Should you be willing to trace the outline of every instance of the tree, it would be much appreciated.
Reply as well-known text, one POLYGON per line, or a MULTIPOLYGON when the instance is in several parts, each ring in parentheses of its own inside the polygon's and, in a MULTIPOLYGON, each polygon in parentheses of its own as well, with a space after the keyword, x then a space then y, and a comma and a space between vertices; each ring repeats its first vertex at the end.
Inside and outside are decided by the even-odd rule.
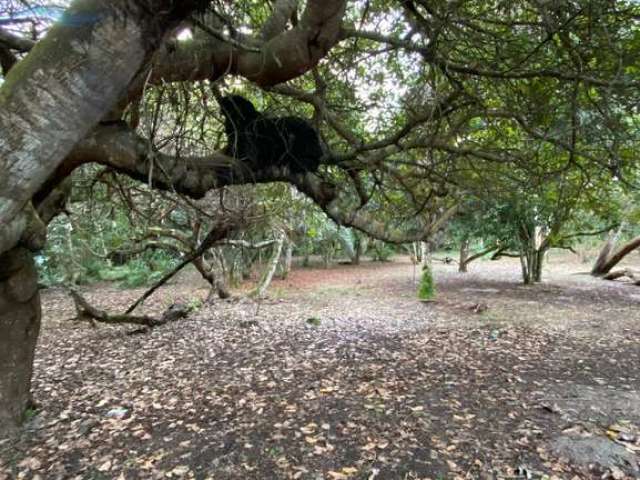
POLYGON ((637 207, 637 195, 625 195, 621 192, 618 197, 619 201, 610 203, 612 215, 619 227, 610 230, 608 237, 601 248, 597 258, 591 270, 592 275, 609 279, 615 279, 626 276, 636 280, 635 276, 630 270, 626 269, 612 271, 626 256, 640 247, 640 236, 637 231, 638 218, 640 211, 637 207), (621 238, 626 238, 625 242, 619 246, 617 245, 621 238))
POLYGON ((391 243, 423 241, 445 226, 466 192, 459 179, 502 166, 500 174, 508 179, 510 166, 521 165, 538 177, 560 171, 610 174, 624 181, 636 169, 637 133, 625 112, 637 111, 638 5, 624 1, 592 3, 587 9, 576 3, 432 2, 349 2, 342 0, 291 2, 132 1, 77 0, 44 37, 29 38, 18 24, 0 27, 0 57, 4 80, 0 90, 0 128, 9 134, 0 138, 0 306, 0 339, 11 339, 0 351, 0 432, 17 422, 29 401, 29 378, 39 323, 39 304, 32 253, 43 245, 45 226, 64 202, 63 183, 80 164, 96 163, 162 190, 197 198, 235 183, 287 183, 312 200, 334 222, 391 243), (222 131, 213 98, 231 75, 246 79, 241 92, 261 102, 260 110, 292 111, 311 118, 329 148, 318 174, 296 174, 286 167, 256 168, 247 175, 246 166, 222 154, 217 141, 222 131))
MULTIPOLYGON (((265 24, 259 43, 247 48, 230 39, 215 36, 199 37, 186 44, 177 44, 171 34, 195 10, 207 6, 207 1, 125 1, 106 2, 79 0, 71 5, 64 15, 32 49, 10 41, 1 43, 3 52, 31 50, 26 57, 14 65, 3 62, 5 78, 0 90, 0 130, 11 133, 0 139, 0 262, 3 266, 0 334, 3 339, 0 368, 0 433, 17 423, 30 402, 29 387, 34 350, 39 330, 40 312, 36 273, 30 251, 42 247, 45 230, 41 216, 31 204, 41 204, 76 166, 91 161, 105 164, 128 173, 137 178, 144 177, 152 167, 144 160, 149 152, 146 141, 129 129, 99 126, 90 132, 111 111, 118 118, 123 110, 142 95, 144 84, 193 79, 198 66, 204 67, 200 79, 228 72, 222 65, 233 64, 232 73, 243 74, 261 85, 278 83, 312 68, 337 40, 345 2, 309 2, 299 24, 289 30, 279 23, 277 10, 265 24), (209 52, 205 65, 198 65, 205 50, 209 52), (294 51, 296 55, 280 55, 286 51, 294 51)), ((202 177, 201 185, 171 157, 162 155, 156 160, 166 174, 159 177, 157 184, 199 196, 218 183, 214 173, 202 177)), ((216 161, 222 156, 200 160, 200 168, 215 172, 216 161)))

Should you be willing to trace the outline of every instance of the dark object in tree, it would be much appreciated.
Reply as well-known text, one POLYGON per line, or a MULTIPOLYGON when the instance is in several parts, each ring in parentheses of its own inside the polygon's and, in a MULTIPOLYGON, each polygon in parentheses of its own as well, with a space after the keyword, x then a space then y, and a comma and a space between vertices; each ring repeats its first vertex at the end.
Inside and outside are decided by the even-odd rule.
POLYGON ((241 96, 234 95, 220 98, 219 102, 225 119, 225 127, 228 143, 224 153, 241 161, 252 170, 260 170, 275 166, 281 167, 286 166, 295 174, 317 171, 324 152, 317 132, 306 120, 293 116, 270 118, 257 111, 251 102, 241 96))

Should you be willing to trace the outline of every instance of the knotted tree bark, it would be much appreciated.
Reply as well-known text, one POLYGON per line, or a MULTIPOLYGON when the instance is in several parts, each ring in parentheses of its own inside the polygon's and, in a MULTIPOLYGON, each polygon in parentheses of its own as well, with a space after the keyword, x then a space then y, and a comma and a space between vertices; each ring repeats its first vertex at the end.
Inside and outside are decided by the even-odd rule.
POLYGON ((30 388, 35 348, 40 328, 41 318, 40 298, 37 284, 38 276, 30 251, 21 247, 10 250, 0 256, 0 438, 19 424, 31 402, 30 388))

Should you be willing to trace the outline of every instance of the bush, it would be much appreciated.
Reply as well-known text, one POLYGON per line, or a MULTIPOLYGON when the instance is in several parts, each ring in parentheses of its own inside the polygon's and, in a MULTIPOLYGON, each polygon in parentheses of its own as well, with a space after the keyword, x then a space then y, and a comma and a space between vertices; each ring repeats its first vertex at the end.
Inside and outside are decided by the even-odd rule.
POLYGON ((383 242, 379 241, 374 241, 370 249, 369 253, 373 261, 385 262, 390 260, 390 258, 394 255, 395 251, 393 247, 383 242))
POLYGON ((424 266, 418 290, 418 299, 425 301, 432 300, 435 296, 435 287, 431 270, 428 266, 424 266))
POLYGON ((144 256, 134 258, 123 265, 117 266, 106 266, 100 269, 97 277, 101 280, 119 282, 120 286, 124 288, 134 288, 154 284, 169 270, 174 266, 175 262, 171 257, 162 252, 153 252, 144 256))

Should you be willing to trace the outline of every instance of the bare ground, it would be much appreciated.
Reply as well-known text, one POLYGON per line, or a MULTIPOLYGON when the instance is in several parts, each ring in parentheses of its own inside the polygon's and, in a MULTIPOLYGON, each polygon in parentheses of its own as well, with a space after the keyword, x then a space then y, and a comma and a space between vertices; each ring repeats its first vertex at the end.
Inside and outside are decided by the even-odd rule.
MULTIPOLYGON (((517 262, 476 262, 470 274, 458 274, 452 265, 436 265, 438 301, 426 304, 415 301, 415 279, 419 274, 408 261, 294 271, 288 280, 273 282, 270 299, 257 302, 245 300, 208 304, 186 320, 160 327, 145 335, 126 335, 133 327, 92 327, 68 320, 74 309, 64 291, 44 291, 45 326, 37 353, 34 394, 41 407, 21 437, 0 442, 0 478, 82 479, 143 478, 282 479, 590 478, 638 478, 640 406, 640 288, 623 283, 605 282, 575 273, 588 268, 559 258, 553 261, 544 284, 528 287, 519 284, 517 262)), ((172 302, 204 298, 207 289, 189 275, 161 291, 144 307, 147 312, 159 311, 172 302)), ((85 294, 99 306, 118 310, 142 292, 103 286, 86 289, 85 294)))

